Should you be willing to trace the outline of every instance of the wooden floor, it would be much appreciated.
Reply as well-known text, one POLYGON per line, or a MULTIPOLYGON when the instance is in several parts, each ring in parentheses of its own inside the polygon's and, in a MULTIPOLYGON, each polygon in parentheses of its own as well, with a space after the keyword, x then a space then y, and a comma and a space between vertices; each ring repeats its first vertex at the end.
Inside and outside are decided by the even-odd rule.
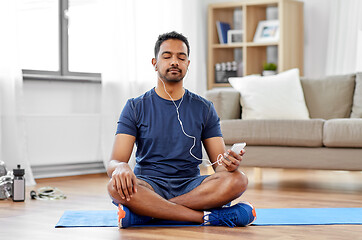
MULTIPOLYGON (((45 239, 50 240, 63 239, 219 239, 337 239, 362 239, 362 225, 288 226, 255 226, 231 228, 225 227, 191 227, 169 228, 138 228, 120 229, 111 227, 105 228, 53 228, 65 210, 108 210, 115 209, 108 198, 105 187, 108 180, 105 174, 47 179, 39 179, 36 188, 27 188, 27 197, 31 190, 46 186, 58 187, 67 194, 67 200, 50 201, 32 200, 28 197, 24 203, 14 203, 9 200, 0 200, 0 239, 45 239)), ((244 169, 249 177, 249 188, 240 199, 251 202, 257 208, 269 208, 294 207, 298 208, 317 207, 362 207, 362 172, 295 170, 269 169, 263 169, 263 178, 261 182, 253 181, 254 169, 244 169)))

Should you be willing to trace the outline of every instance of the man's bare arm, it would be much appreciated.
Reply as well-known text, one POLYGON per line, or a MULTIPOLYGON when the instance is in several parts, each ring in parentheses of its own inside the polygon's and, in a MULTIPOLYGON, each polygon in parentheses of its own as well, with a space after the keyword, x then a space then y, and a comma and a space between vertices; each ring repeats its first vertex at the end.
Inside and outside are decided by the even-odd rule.
POLYGON ((135 137, 130 135, 124 134, 116 134, 115 140, 112 153, 111 158, 107 167, 107 173, 111 180, 115 189, 120 195, 123 199, 127 199, 129 201, 133 194, 133 193, 137 192, 136 177, 133 172, 131 168, 129 167, 128 162, 132 153, 133 148, 135 141, 135 137))
POLYGON ((130 135, 124 134, 117 134, 115 137, 112 153, 107 168, 107 173, 109 177, 111 177, 113 172, 117 166, 123 163, 127 163, 128 165, 128 162, 132 153, 133 148, 135 140, 135 137, 130 135))

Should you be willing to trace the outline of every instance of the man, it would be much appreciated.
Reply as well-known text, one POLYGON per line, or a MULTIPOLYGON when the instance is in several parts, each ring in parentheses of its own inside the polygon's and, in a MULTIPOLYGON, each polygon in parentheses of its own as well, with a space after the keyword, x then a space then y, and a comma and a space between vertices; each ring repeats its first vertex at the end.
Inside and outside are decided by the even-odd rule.
POLYGON ((153 219, 161 219, 192 222, 213 225, 245 226, 251 223, 255 218, 255 212, 252 206, 246 203, 239 203, 231 207, 220 207, 239 197, 246 189, 248 180, 244 173, 238 170, 244 150, 238 153, 229 150, 225 152, 225 145, 221 133, 218 116, 211 102, 183 88, 183 79, 190 65, 189 54, 190 50, 187 38, 177 32, 170 32, 159 36, 155 46, 155 57, 151 60, 158 77, 157 86, 139 97, 128 100, 120 116, 111 159, 107 168, 107 172, 111 179, 108 184, 108 191, 114 203, 119 206, 119 226, 123 228, 139 224, 145 224, 153 219), (213 165, 215 173, 209 176, 200 176, 199 165, 202 161, 202 142, 212 163, 219 163, 213 165), (133 173, 128 163, 135 142, 137 146, 136 161, 137 163, 133 173))

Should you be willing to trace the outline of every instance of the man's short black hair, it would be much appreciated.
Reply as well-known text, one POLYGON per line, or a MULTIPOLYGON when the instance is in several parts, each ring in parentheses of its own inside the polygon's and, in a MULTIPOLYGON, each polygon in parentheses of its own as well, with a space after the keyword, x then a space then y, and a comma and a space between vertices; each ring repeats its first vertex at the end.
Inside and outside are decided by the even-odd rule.
POLYGON ((157 58, 160 48, 161 44, 165 41, 169 39, 177 39, 182 41, 186 44, 187 48, 187 54, 189 57, 190 49, 189 42, 185 36, 181 34, 176 32, 177 31, 173 31, 171 32, 165 33, 161 35, 159 35, 155 45, 154 51, 155 55, 155 58, 157 58))

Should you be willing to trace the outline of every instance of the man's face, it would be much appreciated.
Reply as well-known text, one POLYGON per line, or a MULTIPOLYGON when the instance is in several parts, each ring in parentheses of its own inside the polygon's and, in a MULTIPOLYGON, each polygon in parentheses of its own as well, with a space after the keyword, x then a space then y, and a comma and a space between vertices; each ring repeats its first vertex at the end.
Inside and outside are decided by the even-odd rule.
POLYGON ((188 66, 190 62, 187 55, 187 46, 183 41, 175 39, 170 39, 165 41, 161 44, 159 54, 158 52, 157 60, 155 59, 152 60, 153 65, 154 65, 159 77, 164 81, 171 82, 178 82, 182 80, 187 72, 188 66))

